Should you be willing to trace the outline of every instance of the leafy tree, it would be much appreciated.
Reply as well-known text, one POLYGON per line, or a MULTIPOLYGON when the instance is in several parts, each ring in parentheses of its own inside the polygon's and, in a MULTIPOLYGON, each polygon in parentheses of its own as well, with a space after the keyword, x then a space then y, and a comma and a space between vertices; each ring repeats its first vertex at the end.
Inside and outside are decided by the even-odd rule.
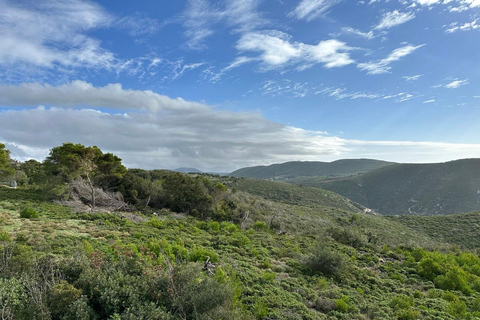
POLYGON ((95 208, 95 187, 100 186, 108 186, 112 180, 120 179, 126 174, 126 169, 121 163, 121 158, 109 153, 105 154, 96 146, 86 147, 81 144, 65 143, 63 145, 53 148, 45 161, 45 167, 48 173, 61 177, 64 182, 69 182, 75 179, 81 178, 86 180, 91 190, 91 199, 92 209, 95 208))
POLYGON ((167 204, 173 211, 184 212, 190 214, 195 214, 197 213, 204 217, 213 211, 212 205, 213 201, 211 196, 209 194, 204 179, 197 177, 198 178, 193 178, 187 175, 179 173, 174 173, 167 176, 163 181, 162 185, 165 193, 167 204))
POLYGON ((0 143, 0 178, 4 177, 8 177, 14 174, 15 172, 14 168, 11 166, 10 151, 6 149, 4 144, 0 143))

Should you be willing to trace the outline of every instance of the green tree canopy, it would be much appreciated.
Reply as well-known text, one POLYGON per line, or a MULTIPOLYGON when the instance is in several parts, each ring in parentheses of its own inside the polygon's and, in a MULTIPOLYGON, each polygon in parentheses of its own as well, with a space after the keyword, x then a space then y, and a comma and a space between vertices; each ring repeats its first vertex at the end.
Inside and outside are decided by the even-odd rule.
POLYGON ((87 181, 92 191, 92 207, 95 207, 95 193, 94 189, 96 186, 106 188, 119 181, 125 174, 127 170, 122 164, 120 158, 110 153, 105 154, 96 146, 87 147, 81 144, 65 143, 52 149, 49 155, 44 162, 46 171, 50 174, 61 177, 64 182, 69 182, 77 178, 81 178, 87 181))
POLYGON ((120 158, 110 153, 103 153, 97 146, 87 147, 81 144, 65 143, 61 146, 58 146, 52 149, 45 161, 45 165, 49 173, 61 176, 67 182, 73 179, 80 178, 101 180, 111 176, 122 178, 127 170, 122 164, 120 158))
POLYGON ((10 151, 6 149, 4 144, 0 143, 0 178, 10 176, 14 174, 15 172, 14 168, 11 166, 10 151))

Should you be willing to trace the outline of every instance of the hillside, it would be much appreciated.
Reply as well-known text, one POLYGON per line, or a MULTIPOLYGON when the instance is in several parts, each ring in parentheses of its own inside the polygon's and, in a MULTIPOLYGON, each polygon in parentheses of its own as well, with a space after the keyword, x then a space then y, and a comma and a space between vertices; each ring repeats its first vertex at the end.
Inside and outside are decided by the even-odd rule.
MULTIPOLYGON (((245 226, 225 221, 205 220, 163 209, 154 214, 137 212, 76 213, 67 207, 44 200, 44 193, 42 189, 0 187, 0 210, 1 214, 0 251, 4 258, 0 262, 0 278, 5 289, 16 294, 16 304, 5 304, 2 311, 22 315, 21 319, 220 319, 393 319, 443 319, 472 318, 479 315, 478 301, 470 286, 459 286, 459 291, 450 292, 466 275, 476 282, 477 276, 469 271, 480 266, 480 260, 467 252, 443 253, 421 249, 441 248, 443 252, 448 252, 447 247, 422 232, 415 231, 396 220, 361 213, 342 197, 327 191, 259 180, 214 177, 210 178, 230 186, 231 200, 250 212, 249 221, 245 226), (450 284, 430 281, 423 265, 432 259, 442 261, 443 265, 454 266, 462 258, 461 277, 450 284), (25 208, 34 208, 39 217, 20 218, 25 208), (55 272, 45 278, 39 270, 55 272), (28 286, 22 287, 18 279, 23 279, 28 286), (33 297, 39 300, 24 300, 33 297)), ((170 173, 155 171, 154 176, 166 178, 170 173)), ((449 274, 439 268, 439 279, 449 274)), ((9 299, 0 288, 0 296, 9 299)))
POLYGON ((445 163, 425 164, 396 164, 375 170, 355 177, 326 181, 318 181, 309 185, 339 193, 352 200, 384 214, 410 214, 423 215, 452 214, 480 210, 480 159, 465 159, 445 163))
MULTIPOLYGON (((480 314, 480 257, 460 247, 478 249, 476 242, 463 237, 446 237, 464 224, 473 225, 478 217, 463 214, 452 221, 433 222, 425 230, 418 226, 423 222, 416 216, 409 221, 364 213, 362 206, 334 192, 280 182, 197 173, 186 174, 163 170, 126 169, 117 156, 78 144, 67 143, 52 149, 45 161, 14 162, 8 177, 23 177, 17 189, 0 185, 0 313, 3 319, 41 320, 108 319, 113 320, 276 319, 280 320, 301 319, 313 320, 340 319, 362 320, 369 319, 477 319, 480 314), (443 224, 452 225, 449 232, 443 224)), ((470 236, 476 236, 475 229, 465 228, 470 236)))
POLYGON ((286 180, 302 177, 316 177, 327 178, 347 176, 365 172, 393 164, 392 163, 383 161, 367 159, 346 159, 330 162, 302 162, 300 161, 275 164, 268 166, 260 166, 243 168, 230 173, 231 176, 240 177, 245 177, 261 179, 286 180))
POLYGON ((446 243, 455 244, 465 248, 471 249, 480 248, 480 212, 472 212, 468 213, 447 215, 425 216, 420 216, 404 215, 396 217, 388 217, 393 221, 397 221, 418 232, 423 233, 436 240, 439 242, 446 243))

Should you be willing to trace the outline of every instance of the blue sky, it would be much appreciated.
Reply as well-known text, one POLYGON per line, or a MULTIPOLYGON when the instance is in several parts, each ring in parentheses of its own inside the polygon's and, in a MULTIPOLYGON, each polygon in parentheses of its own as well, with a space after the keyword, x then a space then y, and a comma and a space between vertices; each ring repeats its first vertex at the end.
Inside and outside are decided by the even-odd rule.
POLYGON ((480 86, 480 0, 290 0, 90 1, 69 0, 23 1, 0 1, 0 137, 17 159, 44 158, 50 148, 67 141, 96 145, 107 151, 119 154, 129 167, 166 168, 189 166, 212 171, 228 171, 245 166, 295 160, 328 161, 343 158, 373 158, 403 162, 433 162, 480 156, 480 86))

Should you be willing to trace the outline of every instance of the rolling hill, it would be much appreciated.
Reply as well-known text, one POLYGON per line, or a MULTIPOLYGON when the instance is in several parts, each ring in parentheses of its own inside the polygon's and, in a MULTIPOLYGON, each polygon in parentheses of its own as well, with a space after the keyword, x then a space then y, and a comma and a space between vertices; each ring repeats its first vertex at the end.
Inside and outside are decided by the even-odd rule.
POLYGON ((464 159, 445 163, 423 164, 395 164, 368 172, 358 176, 341 179, 315 182, 308 185, 333 191, 374 210, 384 214, 432 215, 461 213, 480 210, 480 159, 464 159))
POLYGON ((323 178, 342 177, 352 175, 369 171, 390 165, 390 162, 368 159, 346 159, 330 162, 307 162, 299 161, 276 164, 268 166, 259 166, 243 168, 230 173, 231 176, 238 177, 245 177, 261 179, 289 180, 301 177, 310 177, 323 178))

